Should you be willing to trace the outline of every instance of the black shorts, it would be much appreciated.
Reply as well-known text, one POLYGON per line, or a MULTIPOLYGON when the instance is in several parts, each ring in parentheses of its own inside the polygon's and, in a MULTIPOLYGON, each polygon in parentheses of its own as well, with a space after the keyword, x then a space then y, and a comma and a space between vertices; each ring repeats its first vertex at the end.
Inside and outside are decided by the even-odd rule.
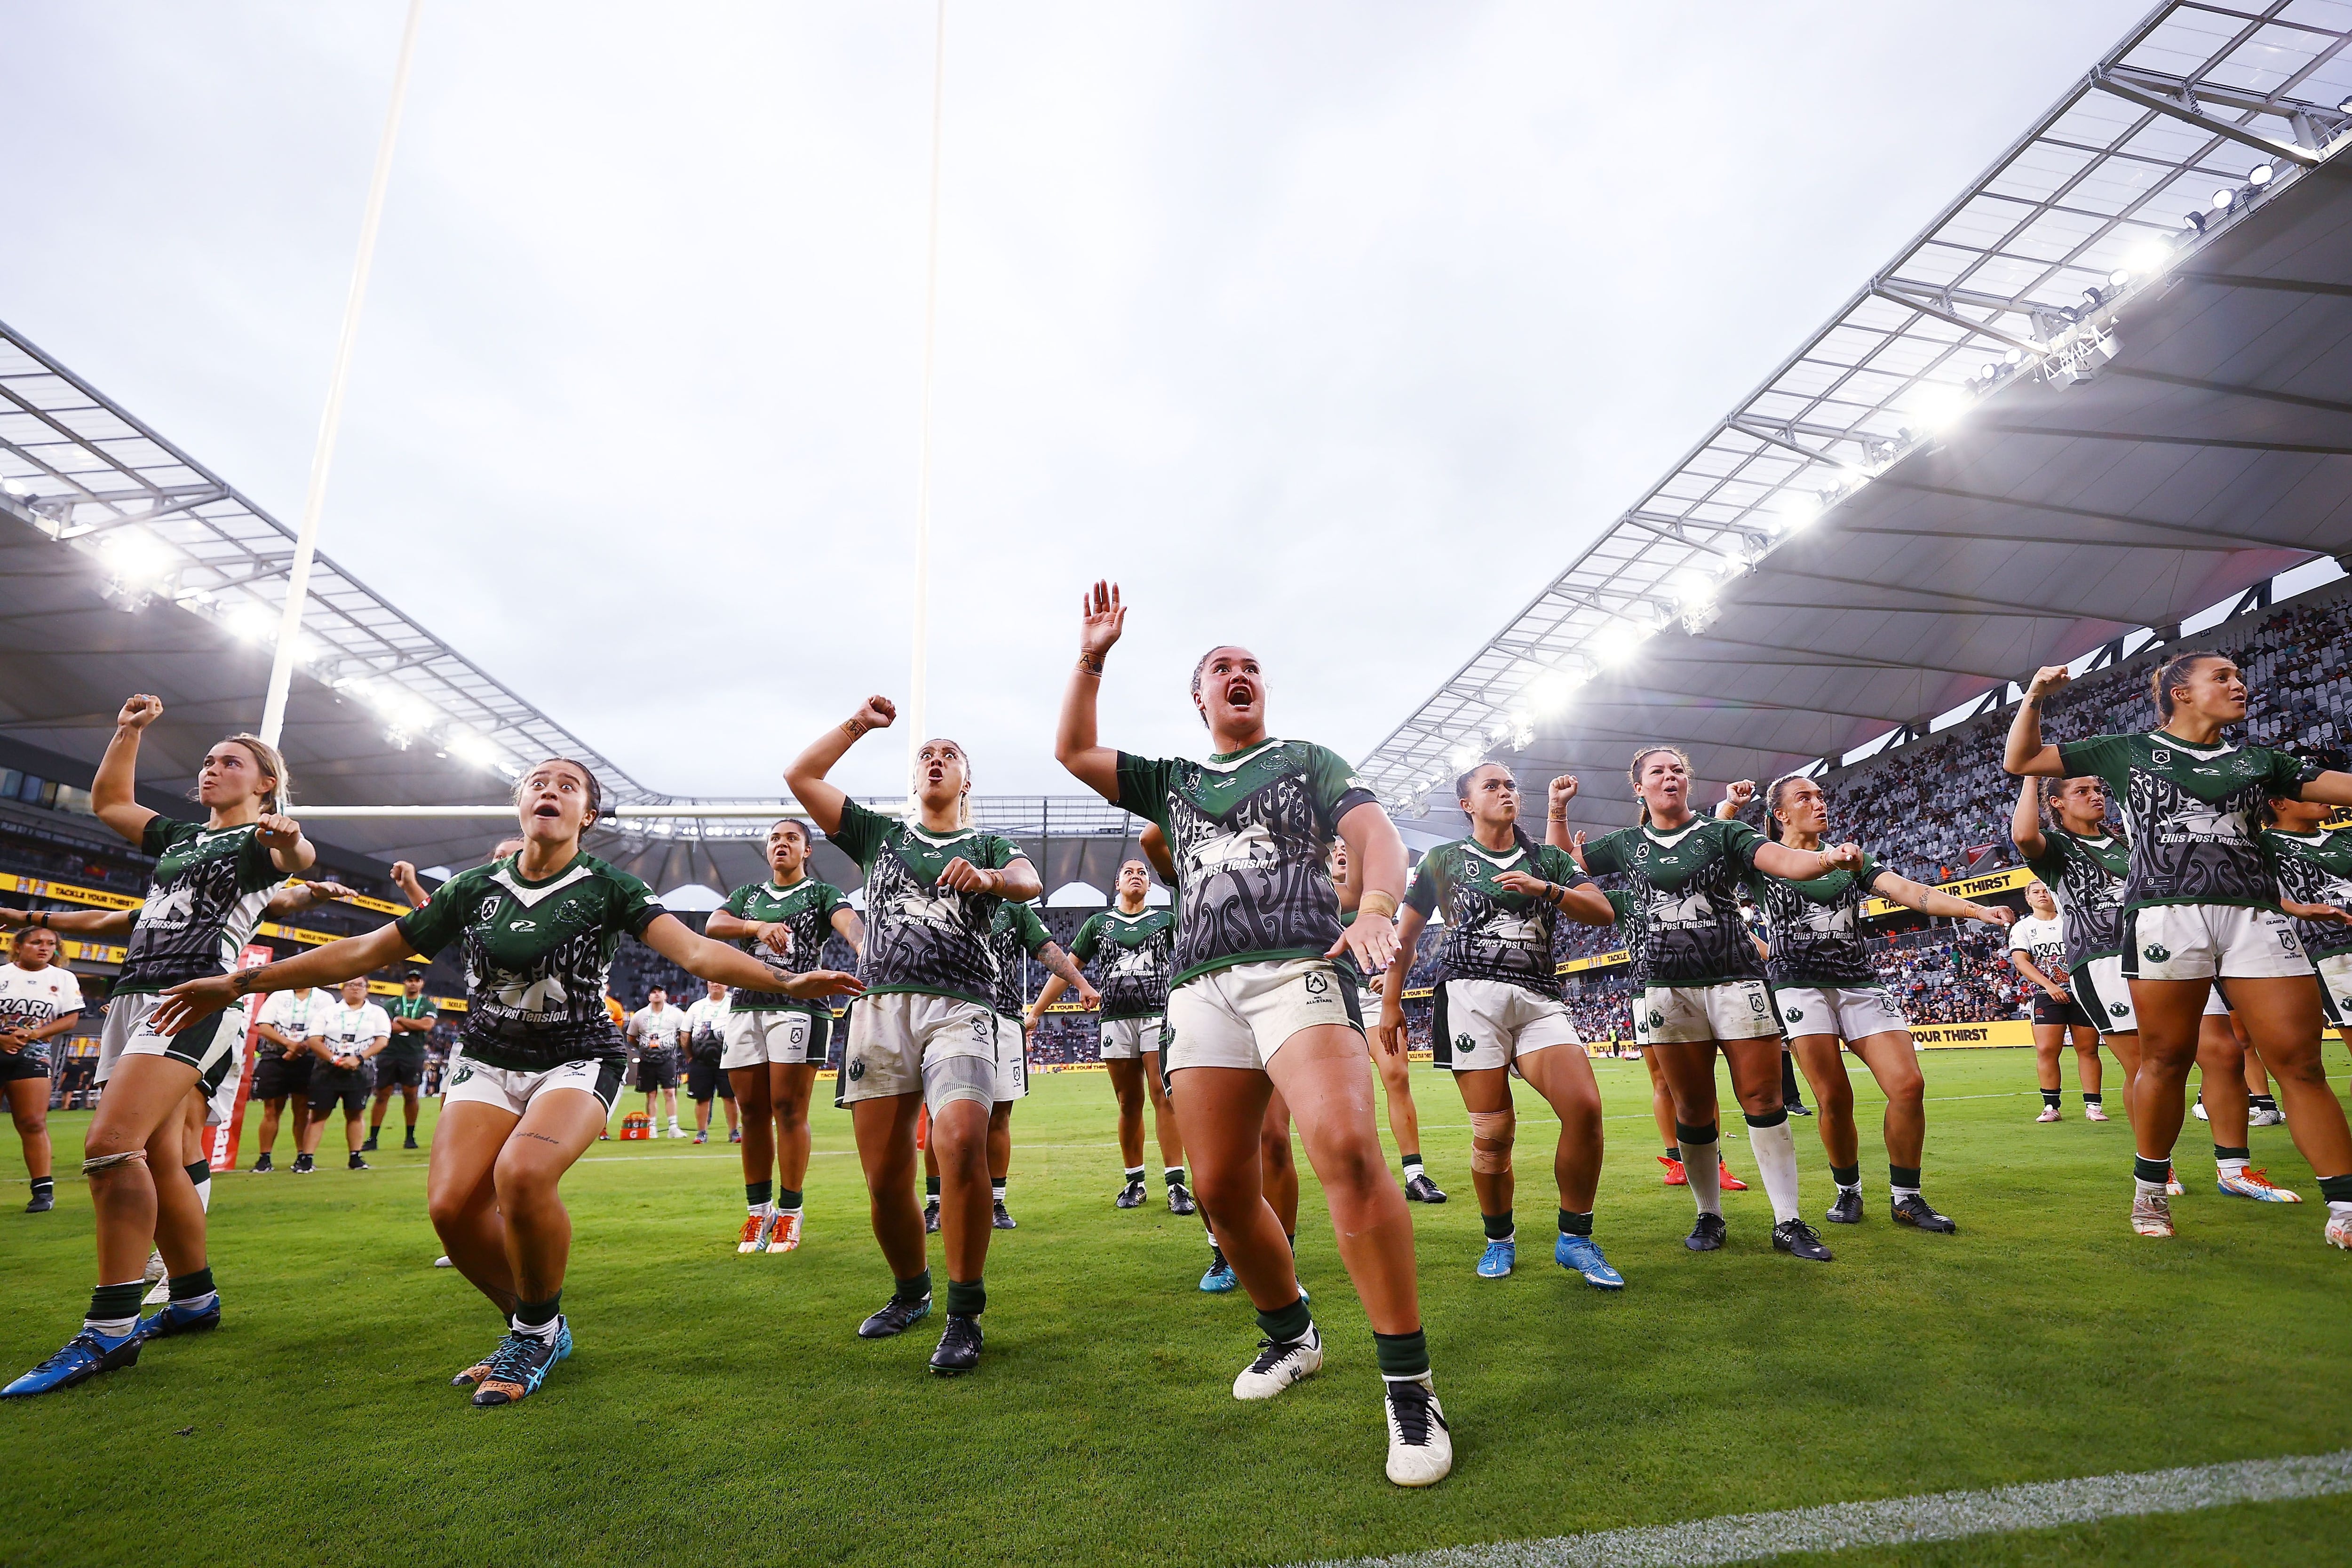
POLYGON ((2037 992, 2032 998, 2032 1024, 2037 1026, 2059 1026, 2097 1028, 2097 1025, 2071 993, 2063 1000, 2037 992))
POLYGON ((13 1053, 0 1052, 0 1083, 38 1079, 46 1080, 50 1075, 50 1068, 46 1057, 35 1057, 23 1051, 13 1053))
POLYGON ((425 1063, 421 1059, 392 1057, 387 1053, 379 1053, 374 1059, 375 1089, 380 1091, 396 1088, 421 1089, 425 1063))
POLYGON ((280 1100, 292 1095, 307 1095, 315 1056, 306 1051, 289 1061, 273 1043, 264 1041, 261 1045, 248 1099, 255 1100, 280 1100))
POLYGON ((716 1097, 731 1100, 736 1098, 729 1073, 719 1066, 717 1059, 706 1060, 698 1058, 689 1064, 686 1079, 690 1098, 698 1101, 707 1101, 716 1097))
POLYGON ((678 1076, 675 1061, 666 1053, 640 1058, 635 1069, 635 1087, 642 1092, 649 1093, 660 1089, 674 1089, 677 1087, 678 1076))
POLYGON ((317 1076, 309 1090, 308 1109, 315 1118, 331 1115, 339 1103, 346 1118, 355 1118, 361 1114, 373 1091, 367 1075, 331 1071, 317 1076))

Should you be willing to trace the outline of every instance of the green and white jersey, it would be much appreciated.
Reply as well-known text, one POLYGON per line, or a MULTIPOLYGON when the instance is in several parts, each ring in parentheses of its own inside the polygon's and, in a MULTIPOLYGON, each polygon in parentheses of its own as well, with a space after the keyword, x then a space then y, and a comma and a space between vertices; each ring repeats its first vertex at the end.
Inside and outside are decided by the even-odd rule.
POLYGON ((2045 831, 2045 853, 2027 860, 2028 867, 2050 889, 2062 912, 2065 936, 2065 965, 2070 972, 2094 959, 2114 956, 2123 952, 2124 891, 2130 865, 2129 844, 2114 834, 2088 839, 2058 826, 2045 831))
POLYGON ((1338 941, 1342 926, 1337 893, 1325 863, 1340 818, 1374 798, 1339 755, 1314 743, 1270 738, 1240 752, 1205 759, 1151 759, 1120 752, 1118 763, 1119 806, 1162 827, 1176 862, 1179 897, 1171 989, 1202 973, 1245 963, 1322 956, 1338 941))
POLYGON ((625 1056, 625 1044, 604 1003, 609 966, 622 934, 639 936, 667 910, 643 881, 583 852, 553 876, 535 882, 520 874, 514 856, 462 871, 441 887, 427 904, 395 922, 414 951, 427 957, 461 940, 469 993, 459 1044, 467 1058, 507 1070, 541 1071, 581 1058, 625 1056))
POLYGON ((1442 978, 1489 980, 1514 984, 1555 1000, 1563 993, 1552 950, 1559 912, 1549 900, 1498 887, 1496 878, 1516 870, 1546 881, 1573 886, 1587 879, 1567 852, 1548 845, 1523 846, 1517 843, 1500 854, 1467 837, 1433 847, 1416 866, 1404 902, 1426 917, 1442 909, 1447 931, 1438 956, 1442 978))
POLYGON ((228 973, 255 931, 272 890, 285 879, 251 824, 217 829, 159 816, 150 818, 142 836, 141 852, 157 858, 152 887, 136 919, 122 967, 110 991, 112 995, 156 993, 184 981, 228 973))
MULTIPOLYGON (((378 1053, 378 1059, 388 1062, 410 1062, 420 1065, 426 1059, 428 1033, 394 1029, 384 1048, 378 1053)), ((384 1005, 388 1019, 394 1021, 422 1019, 437 1022, 438 1006, 431 997, 421 995, 413 999, 403 996, 394 999, 384 1005)))
POLYGON ((991 944, 998 973, 993 1002, 996 1013, 1017 1019, 1028 1005, 1024 982, 1024 959, 1036 954, 1051 942, 1051 936, 1033 907, 1026 903, 1001 900, 992 920, 991 944))
POLYGON ((2168 733, 2102 736, 2058 746, 2065 776, 2091 773, 2102 778, 2124 811, 2131 858, 2122 901, 2126 910, 2155 904, 2190 903, 2276 908, 2272 873, 2256 837, 2259 813, 2269 797, 2299 798, 2302 786, 2322 770, 2285 752, 2261 746, 2194 747, 2168 733))
POLYGON ((830 839, 865 870, 867 932, 862 968, 867 995, 903 993, 937 994, 993 1009, 997 975, 990 932, 1000 898, 989 893, 959 891, 940 886, 937 879, 949 863, 960 858, 979 868, 1000 869, 1024 857, 1013 841, 970 827, 938 834, 845 801, 840 825, 830 839))
POLYGON ((1764 966, 1746 929, 1738 899, 1741 884, 1754 868, 1755 851, 1767 841, 1753 828, 1735 820, 1699 817, 1669 834, 1647 825, 1614 831, 1585 845, 1584 862, 1593 874, 1622 874, 1639 903, 1643 940, 1637 950, 1634 982, 1641 986, 1696 986, 1764 977, 1764 966))
POLYGON ((1081 966, 1101 961, 1097 984, 1101 996, 1100 1017, 1107 1021, 1162 1015, 1166 1009, 1176 924, 1174 915, 1168 909, 1147 909, 1131 916, 1115 907, 1088 918, 1076 936, 1070 955, 1081 966))
MULTIPOLYGON (((786 924, 792 936, 791 956, 782 959, 756 940, 740 940, 731 944, 774 968, 796 973, 821 967, 824 945, 832 933, 835 911, 850 907, 841 891, 829 884, 805 877, 787 887, 769 882, 748 884, 734 890, 723 907, 725 911, 748 921, 786 924)), ((730 1010, 740 1012, 793 1010, 826 1015, 830 1012, 823 999, 803 1000, 780 993, 751 992, 737 988, 730 991, 730 1010)))
MULTIPOLYGON (((2273 863, 2277 888, 2292 901, 2352 908, 2352 828, 2337 827, 2308 835, 2290 834, 2275 828, 2263 829, 2259 840, 2273 863)), ((2306 953, 2316 959, 2352 950, 2352 927, 2328 922, 2297 921, 2298 932, 2306 953)))
POLYGON ((1866 854, 1859 874, 1838 868, 1821 878, 1794 882, 1760 871, 1751 871, 1747 883, 1765 919, 1769 980, 1774 986, 1845 988, 1878 985, 1884 984, 1870 962, 1862 930, 1864 904, 1885 869, 1866 854))

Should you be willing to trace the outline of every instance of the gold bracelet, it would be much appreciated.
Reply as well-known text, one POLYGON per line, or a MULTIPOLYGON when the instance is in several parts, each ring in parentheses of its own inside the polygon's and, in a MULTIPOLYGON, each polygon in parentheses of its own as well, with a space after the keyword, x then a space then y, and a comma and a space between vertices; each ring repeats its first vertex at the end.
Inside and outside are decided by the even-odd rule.
POLYGON ((1395 919, 1399 903, 1393 895, 1379 890, 1370 890, 1359 895, 1359 914, 1370 913, 1383 918, 1395 919))

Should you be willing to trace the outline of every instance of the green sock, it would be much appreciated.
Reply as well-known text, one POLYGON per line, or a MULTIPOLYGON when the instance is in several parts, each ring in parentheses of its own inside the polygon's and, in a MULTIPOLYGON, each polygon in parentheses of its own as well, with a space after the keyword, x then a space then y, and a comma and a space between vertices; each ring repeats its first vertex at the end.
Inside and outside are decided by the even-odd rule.
POLYGON ((1423 1377, 1429 1373, 1430 1366, 1424 1331, 1417 1329, 1408 1333, 1391 1335, 1374 1332, 1377 1363, 1384 1378, 1401 1380, 1423 1377))
POLYGON ((215 1291, 213 1272, 208 1266, 186 1275, 170 1277, 168 1286, 170 1299, 175 1302, 194 1300, 213 1295, 215 1291))
POLYGON ((1516 1235, 1513 1211, 1505 1211, 1499 1215, 1482 1214, 1482 1223, 1486 1238, 1490 1242, 1509 1240, 1516 1235))
POLYGON ((2170 1166, 2168 1159, 2160 1158, 2152 1160, 2136 1153, 2134 1163, 2136 1180, 2161 1184, 2168 1181, 2170 1166))
POLYGON ((1563 1208, 1558 1211, 1559 1234, 1590 1238, 1592 1233, 1593 1212, 1573 1213, 1563 1208))
POLYGON ((779 1188, 777 1194, 777 1206, 780 1212, 787 1214, 799 1213, 803 1206, 803 1194, 801 1190, 783 1188, 779 1188))
POLYGON ((146 1287, 142 1279, 135 1279, 122 1284, 100 1286, 93 1289, 86 1319, 91 1324, 117 1324, 127 1319, 135 1322, 146 1287))
POLYGON ((1416 1152, 1402 1153, 1401 1159, 1402 1166, 1408 1181, 1418 1175, 1424 1173, 1422 1157, 1416 1152))
POLYGON ((1844 1166, 1832 1165, 1831 1170, 1834 1183, 1841 1187, 1853 1187, 1859 1185, 1861 1179, 1860 1167, 1857 1163, 1844 1166))
POLYGON ((1267 1338, 1278 1343, 1287 1343, 1303 1338, 1313 1330, 1312 1315, 1303 1295, 1286 1307, 1271 1310, 1259 1310, 1256 1315, 1259 1326, 1267 1338))
POLYGON ((1185 1179, 1184 1170, 1181 1165, 1163 1168, 1163 1180, 1166 1185, 1171 1188, 1184 1184, 1185 1179))
POLYGON ((746 1183, 745 1187, 747 1206, 754 1210, 763 1208, 772 1201, 773 1194, 773 1181, 762 1181, 756 1183, 746 1183))
POLYGON ((2324 1201, 2333 1204, 2342 1202, 2352 1203, 2352 1173, 2319 1177, 2318 1183, 2324 1201))
POLYGON ((984 1280, 959 1281, 950 1278, 947 1291, 947 1310, 950 1315, 976 1316, 984 1310, 986 1300, 984 1280))
POLYGON ((925 1189, 927 1200, 935 1201, 940 1197, 941 1186, 941 1178, 934 1175, 926 1177, 925 1189))
POLYGON ((931 1278, 929 1269, 926 1268, 916 1276, 898 1279, 895 1283, 894 1300, 901 1303, 911 1305, 927 1300, 931 1292, 931 1278))

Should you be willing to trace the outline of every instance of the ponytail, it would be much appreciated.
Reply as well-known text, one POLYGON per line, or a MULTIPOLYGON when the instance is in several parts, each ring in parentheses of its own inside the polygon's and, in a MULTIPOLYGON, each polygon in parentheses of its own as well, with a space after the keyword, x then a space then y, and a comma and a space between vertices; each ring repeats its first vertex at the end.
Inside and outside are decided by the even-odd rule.
POLYGON ((2161 722, 2168 722, 2175 715, 2174 689, 2186 685, 2196 666, 2201 661, 2227 657, 2213 650, 2190 650, 2177 655, 2159 665, 2150 675, 2150 691, 2161 722))
POLYGON ((1782 826, 1777 815, 1782 790, 1792 782, 1806 775, 1797 773, 1789 773, 1773 779, 1763 790, 1764 819, 1764 832, 1769 840, 1777 843, 1782 840, 1782 826))

